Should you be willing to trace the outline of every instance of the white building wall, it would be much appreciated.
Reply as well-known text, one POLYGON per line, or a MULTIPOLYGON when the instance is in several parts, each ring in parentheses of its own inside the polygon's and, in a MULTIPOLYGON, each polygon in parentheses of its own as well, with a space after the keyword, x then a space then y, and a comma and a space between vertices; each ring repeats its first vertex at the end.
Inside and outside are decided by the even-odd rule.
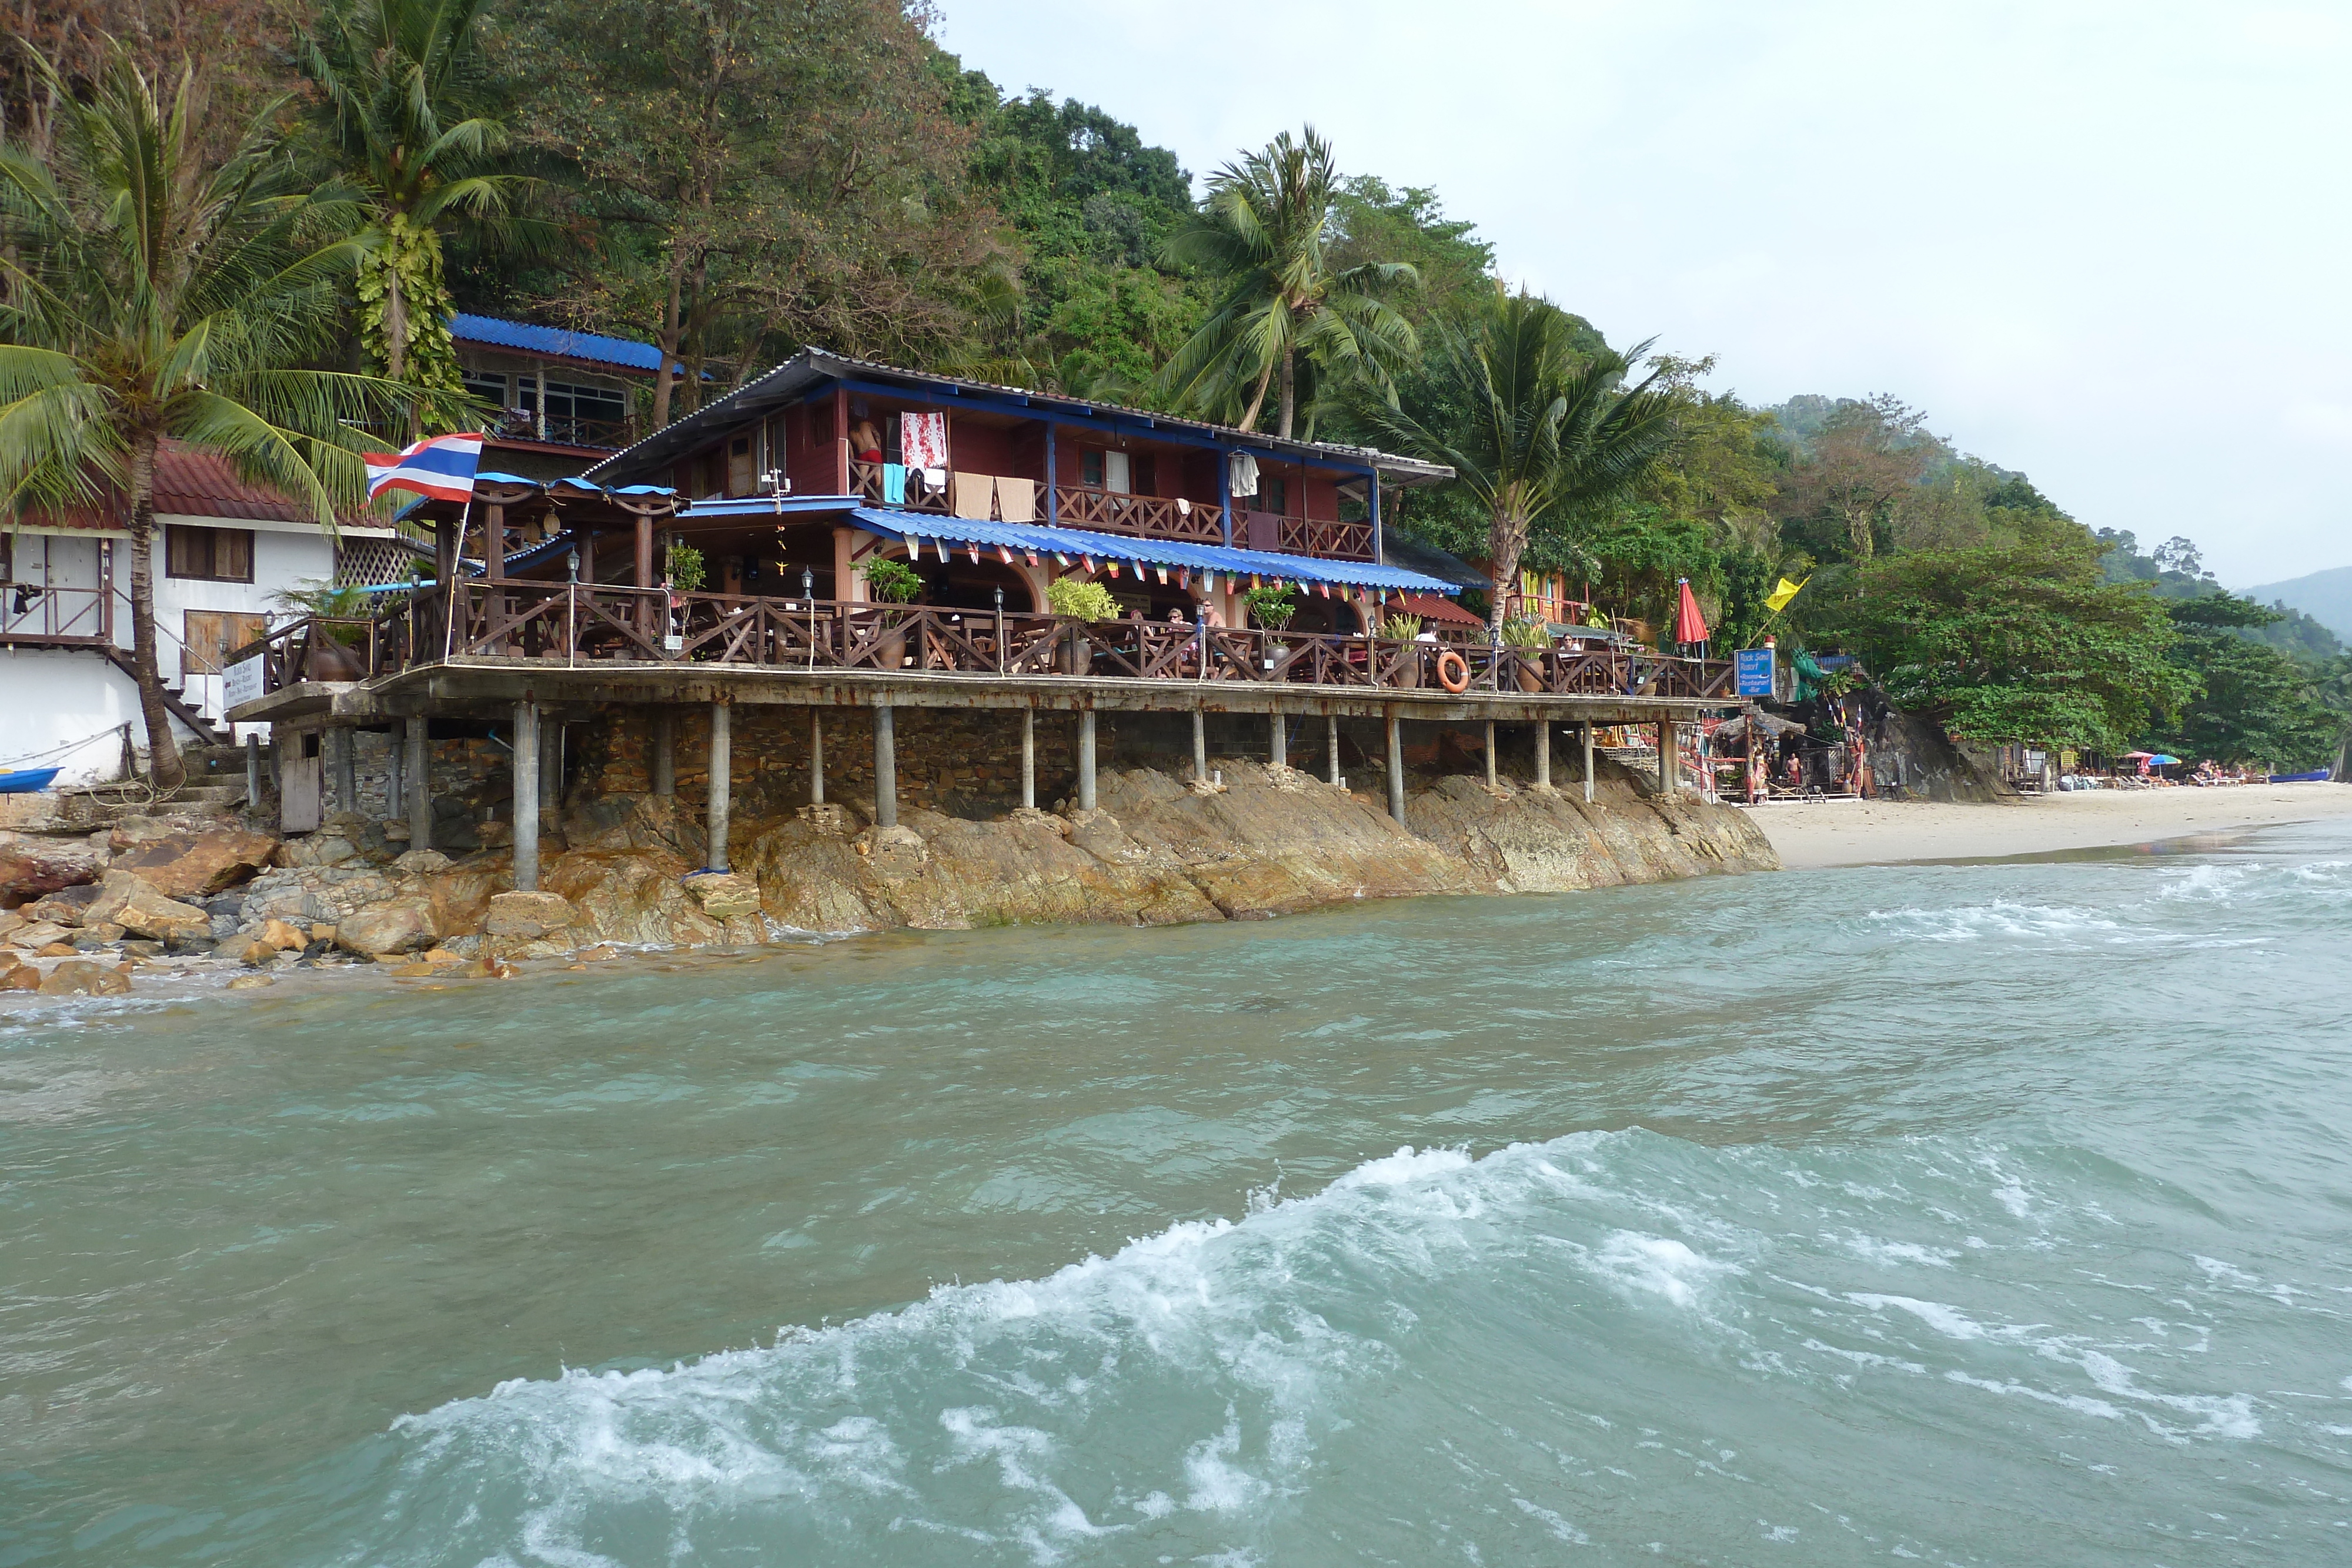
MULTIPOLYGON (((0 677, 7 695, 0 705, 0 768, 58 767, 58 786, 100 783, 121 777, 121 727, 128 723, 131 743, 143 760, 146 747, 134 682, 94 651, 83 649, 19 649, 0 650, 0 677)), ((184 744, 196 738, 193 731, 174 719, 174 733, 184 744)))

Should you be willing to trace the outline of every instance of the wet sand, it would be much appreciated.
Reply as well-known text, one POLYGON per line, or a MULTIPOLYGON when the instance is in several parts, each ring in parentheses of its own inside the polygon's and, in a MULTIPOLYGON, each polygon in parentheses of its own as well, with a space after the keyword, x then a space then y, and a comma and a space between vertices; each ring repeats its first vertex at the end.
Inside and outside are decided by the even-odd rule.
POLYGON ((2018 855, 2137 843, 2188 835, 2352 815, 2352 786, 2326 783, 2063 793, 1994 805, 1864 801, 1780 803, 1756 809, 1753 816, 1790 869, 2018 855))

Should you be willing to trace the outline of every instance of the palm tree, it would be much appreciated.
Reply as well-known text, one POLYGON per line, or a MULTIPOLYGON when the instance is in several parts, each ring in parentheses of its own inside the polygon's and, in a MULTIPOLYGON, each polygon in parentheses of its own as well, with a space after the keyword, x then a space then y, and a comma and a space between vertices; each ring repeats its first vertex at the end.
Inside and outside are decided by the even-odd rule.
POLYGON ((348 181, 369 214, 357 283, 364 347, 387 377, 425 390, 457 393, 463 386, 448 323, 455 306, 445 284, 442 232, 464 220, 506 241, 535 231, 509 215, 530 181, 487 166, 507 140, 498 121, 467 110, 481 94, 484 71, 472 31, 483 0, 336 0, 321 14, 318 32, 297 35, 297 57, 323 99, 320 117, 348 181))
POLYGON ((1632 356, 1578 351, 1574 319, 1549 301, 1498 284, 1461 319, 1446 327, 1426 371, 1420 417, 1388 401, 1362 399, 1359 415, 1382 438, 1422 458, 1453 465, 1458 479, 1490 512, 1488 549, 1496 588, 1491 612, 1498 636, 1507 601, 1533 528, 1563 523, 1572 511, 1612 498, 1637 480, 1675 439, 1675 401, 1655 386, 1656 372, 1630 387, 1623 385, 1632 356))
POLYGON ((200 145, 209 133, 201 83, 185 66, 167 93, 111 46, 102 69, 70 91, 49 61, 34 58, 57 105, 46 157, 13 139, 0 143, 0 506, 12 519, 27 508, 118 502, 129 510, 134 664, 153 781, 175 789, 184 776, 158 674, 152 561, 155 457, 167 436, 223 453, 242 475, 304 502, 324 528, 364 496, 363 438, 347 422, 383 416, 395 406, 393 382, 299 368, 331 340, 338 283, 360 253, 333 231, 350 226, 350 207, 299 189, 271 124, 282 105, 264 109, 215 163, 200 145))
POLYGON ((1359 377, 1386 392, 1392 371, 1419 352, 1413 328, 1381 298, 1389 288, 1419 281, 1414 268, 1403 263, 1369 263, 1333 271, 1328 261, 1339 188, 1330 146, 1308 126, 1296 141, 1287 132, 1212 178, 1202 212, 1165 247, 1172 263, 1202 266, 1225 279, 1224 290, 1207 319, 1162 371, 1161 387, 1176 404, 1213 417, 1228 412, 1250 388, 1238 425, 1253 429, 1278 376, 1278 434, 1287 440, 1295 432, 1302 365, 1342 382, 1359 377))

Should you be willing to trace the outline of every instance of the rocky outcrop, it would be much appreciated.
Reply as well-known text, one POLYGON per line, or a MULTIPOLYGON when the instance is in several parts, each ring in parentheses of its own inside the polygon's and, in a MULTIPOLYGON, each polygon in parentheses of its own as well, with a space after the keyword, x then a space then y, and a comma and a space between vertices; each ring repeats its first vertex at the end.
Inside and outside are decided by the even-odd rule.
POLYGON ((212 821, 131 818, 117 825, 111 835, 109 868, 134 873, 167 896, 178 899, 206 897, 243 883, 273 862, 279 842, 274 836, 212 821))
POLYGON ((60 890, 95 882, 105 868, 106 857, 86 841, 47 838, 0 831, 0 907, 14 908, 60 890))
POLYGON ((210 936, 211 917, 204 909, 166 897, 159 890, 134 873, 110 868, 100 881, 99 896, 82 912, 83 926, 110 924, 140 937, 162 941, 192 939, 210 936))

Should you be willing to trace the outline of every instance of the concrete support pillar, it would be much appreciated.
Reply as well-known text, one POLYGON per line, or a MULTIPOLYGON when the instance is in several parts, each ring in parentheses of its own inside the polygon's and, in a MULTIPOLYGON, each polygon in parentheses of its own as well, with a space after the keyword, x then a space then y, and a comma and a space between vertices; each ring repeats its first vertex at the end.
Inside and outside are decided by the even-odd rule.
POLYGON ((541 801, 542 820, 552 820, 559 814, 564 759, 563 731, 561 721, 544 717, 541 721, 541 801))
POLYGON ((729 872, 728 837, 731 802, 731 706, 725 704, 711 705, 706 830, 708 843, 706 868, 719 873, 729 872))
POLYGON ((1548 720, 1538 720, 1536 727, 1534 757, 1537 786, 1547 789, 1552 788, 1551 770, 1551 729, 1548 720))
POLYGON ((257 810, 262 798, 260 745, 258 732, 248 732, 245 738, 247 786, 247 809, 249 813, 257 810))
POLYGON ((1485 723, 1484 735, 1486 780, 1488 789, 1498 788, 1498 767, 1496 752, 1496 737, 1495 721, 1489 720, 1485 723))
POLYGON ((1405 784, 1403 749, 1399 718, 1391 715, 1385 720, 1389 802, 1391 818, 1402 825, 1405 821, 1405 784))
POLYGON ((431 849, 433 820, 429 775, 429 734, 427 719, 420 714, 406 720, 407 778, 406 804, 410 833, 408 843, 410 850, 431 849))
POLYGON ((1661 715, 1657 724, 1660 790, 1662 797, 1671 797, 1679 787, 1679 761, 1675 722, 1670 715, 1661 715))
POLYGON ((888 705, 877 705, 873 711, 873 739, 877 826, 887 828, 898 826, 898 809, 895 760, 895 712, 888 705))
POLYGON ((1269 754, 1271 766, 1276 768, 1286 768, 1286 715, 1277 712, 1269 716, 1269 754))
POLYGON ((1333 785, 1339 785, 1342 779, 1339 749, 1339 725, 1336 714, 1327 715, 1327 781, 1333 785))
POLYGON ((812 706, 810 712, 811 740, 810 745, 810 804, 822 805, 824 800, 824 758, 821 708, 812 706))
POLYGON ((536 703, 527 698, 516 705, 512 731, 513 874, 517 891, 539 890, 540 856, 541 723, 536 703))
POLYGON ((404 815, 404 749, 401 728, 396 725, 388 738, 386 782, 383 818, 387 820, 399 819, 404 815))
POLYGON ((1024 707, 1022 711, 1021 779, 1022 807, 1028 810, 1035 810, 1035 716, 1034 708, 1024 707))
POLYGON ((650 770, 652 792, 656 797, 674 797, 676 792, 676 714, 667 706, 656 709, 654 716, 653 742, 650 770))
POLYGON ((1092 709, 1082 709, 1079 714, 1077 749, 1078 783, 1077 789, 1079 809, 1092 810, 1097 806, 1097 744, 1096 714, 1092 709))
POLYGON ((355 813, 358 809, 355 756, 355 731, 348 727, 337 726, 327 732, 334 770, 334 783, 337 810, 355 813))
POLYGON ((1206 781, 1208 778, 1207 751, 1205 737, 1205 716, 1202 710, 1195 708, 1192 714, 1192 744, 1194 776, 1196 781, 1206 781))
POLYGON ((1584 800, 1591 804, 1594 799, 1594 741, 1593 726, 1588 721, 1582 726, 1582 741, 1584 769, 1584 800))

